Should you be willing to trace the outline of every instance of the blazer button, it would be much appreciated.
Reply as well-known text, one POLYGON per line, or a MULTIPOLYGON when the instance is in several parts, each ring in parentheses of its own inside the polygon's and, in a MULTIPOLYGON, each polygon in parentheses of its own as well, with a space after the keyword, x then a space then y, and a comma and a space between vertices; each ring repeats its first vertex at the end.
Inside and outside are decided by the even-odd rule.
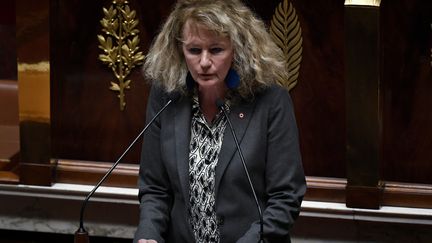
POLYGON ((223 216, 219 216, 218 218, 217 216, 217 224, 218 226, 222 226, 224 223, 224 217, 223 216))

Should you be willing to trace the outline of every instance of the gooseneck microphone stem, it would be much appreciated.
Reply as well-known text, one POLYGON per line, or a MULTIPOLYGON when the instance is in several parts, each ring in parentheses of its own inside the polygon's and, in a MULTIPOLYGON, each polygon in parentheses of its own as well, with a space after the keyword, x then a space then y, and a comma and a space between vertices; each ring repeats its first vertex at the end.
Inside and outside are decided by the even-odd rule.
POLYGON ((112 166, 106 173, 102 178, 94 187, 90 193, 87 196, 83 202, 80 213, 80 218, 79 229, 75 233, 75 243, 85 243, 89 242, 88 235, 84 227, 83 219, 85 208, 89 200, 96 191, 100 186, 108 177, 131 148, 142 135, 155 120, 168 106, 175 99, 170 99, 156 114, 150 121, 141 131, 112 166))
POLYGON ((260 243, 264 243, 264 239, 263 228, 264 227, 262 210, 261 209, 254 187, 252 183, 244 157, 240 146, 235 132, 230 119, 225 108, 225 102, 220 99, 217 99, 216 104, 218 107, 223 113, 226 118, 236 145, 240 159, 244 169, 246 175, 257 207, 259 216, 260 224, 260 233, 259 231, 260 238, 258 242, 260 243))

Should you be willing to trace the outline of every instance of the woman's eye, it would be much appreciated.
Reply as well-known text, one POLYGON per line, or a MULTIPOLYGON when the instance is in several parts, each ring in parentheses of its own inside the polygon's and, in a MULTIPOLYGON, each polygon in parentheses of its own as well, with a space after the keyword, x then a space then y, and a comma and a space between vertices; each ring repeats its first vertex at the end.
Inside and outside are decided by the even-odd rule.
POLYGON ((189 48, 189 52, 192 54, 200 54, 201 53, 201 49, 199 48, 189 48))
POLYGON ((213 48, 211 48, 210 51, 212 54, 217 54, 223 51, 223 48, 217 47, 213 48))

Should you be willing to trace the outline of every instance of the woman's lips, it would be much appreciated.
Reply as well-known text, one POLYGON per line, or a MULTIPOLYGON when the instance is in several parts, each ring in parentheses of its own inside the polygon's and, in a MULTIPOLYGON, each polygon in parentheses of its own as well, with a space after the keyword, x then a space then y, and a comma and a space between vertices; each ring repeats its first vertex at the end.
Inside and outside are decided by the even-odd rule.
POLYGON ((199 76, 200 78, 205 80, 213 78, 215 76, 212 74, 199 74, 199 76))

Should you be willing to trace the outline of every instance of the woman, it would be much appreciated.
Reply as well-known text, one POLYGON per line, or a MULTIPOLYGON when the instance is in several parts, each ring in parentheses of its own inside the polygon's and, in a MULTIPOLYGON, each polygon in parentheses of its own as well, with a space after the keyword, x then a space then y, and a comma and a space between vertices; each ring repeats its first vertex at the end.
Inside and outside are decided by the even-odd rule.
POLYGON ((277 80, 287 76, 281 51, 272 41, 262 21, 238 0, 179 0, 150 48, 144 67, 147 77, 153 81, 148 103, 147 120, 151 119, 174 94, 180 94, 180 98, 171 103, 145 134, 142 152, 139 179, 140 221, 134 242, 148 243, 215 242, 258 242, 260 235, 260 223, 257 206, 230 130, 228 120, 216 105, 216 100, 223 100, 241 147, 247 167, 263 215, 264 229, 263 234, 266 242, 290 242, 289 231, 299 213, 302 199, 306 189, 305 179, 301 163, 296 125, 291 100, 286 90, 277 84, 277 80))

